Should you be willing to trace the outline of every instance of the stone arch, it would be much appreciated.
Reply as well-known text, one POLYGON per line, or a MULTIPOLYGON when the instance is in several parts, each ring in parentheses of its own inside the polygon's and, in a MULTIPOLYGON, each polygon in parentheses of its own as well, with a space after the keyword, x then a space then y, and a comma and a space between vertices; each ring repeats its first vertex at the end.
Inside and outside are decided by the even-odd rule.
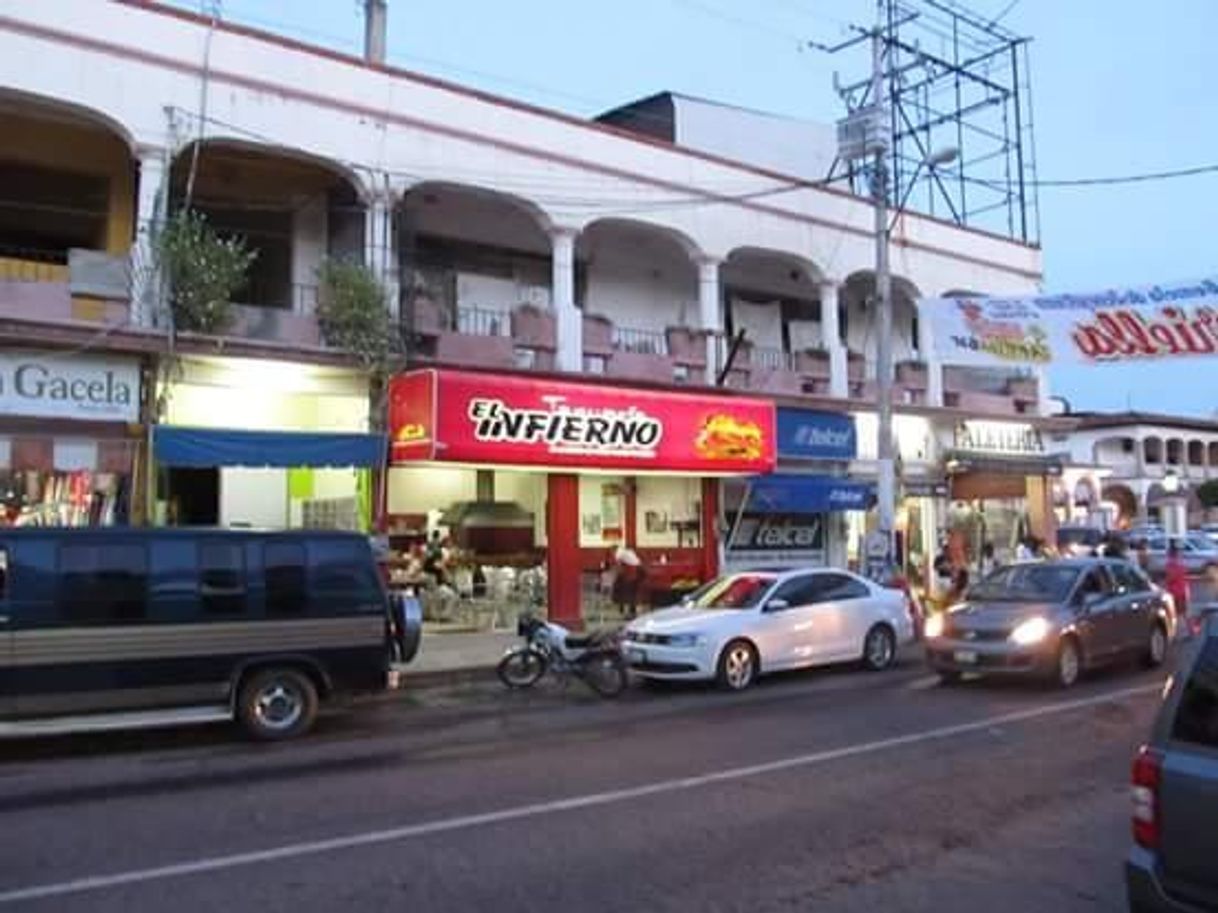
MULTIPOLYGON (((873 271, 865 270, 849 274, 838 293, 841 304, 841 332, 851 352, 868 356, 874 351, 876 326, 873 302, 875 294, 875 275, 873 271)), ((919 289, 909 280, 895 275, 892 280, 894 359, 898 362, 922 355, 920 348, 917 302, 921 296, 919 289)))
POLYGON ((1163 465, 1165 462, 1165 454, 1164 441, 1160 438, 1155 436, 1145 437, 1142 443, 1144 462, 1148 465, 1163 465))
POLYGON ((135 198, 134 137, 123 123, 96 109, 5 88, 0 92, 0 116, 4 123, 4 141, 0 148, 0 160, 6 172, 6 205, 0 212, 0 235, 4 259, 23 265, 17 277, 38 280, 65 279, 70 249, 101 251, 116 257, 127 255, 135 235, 135 198))
POLYGON ((825 281, 824 273, 809 259, 781 250, 747 246, 732 249, 720 267, 720 279, 725 312, 725 328, 731 332, 744 330, 756 353, 773 353, 776 361, 783 360, 783 354, 826 348, 831 342, 823 337, 822 286, 825 281))
POLYGON ((352 167, 291 148, 254 143, 245 139, 214 136, 186 144, 176 153, 169 171, 169 211, 173 213, 186 206, 203 214, 221 234, 241 237, 257 254, 249 269, 245 286, 234 295, 237 302, 259 307, 308 312, 316 305, 318 268, 326 258, 364 260, 366 201, 373 190, 352 167))
POLYGON ((704 253, 688 235, 667 226, 634 219, 604 218, 586 223, 576 242, 577 270, 577 296, 588 314, 612 322, 617 347, 646 354, 667 353, 667 329, 674 326, 695 327, 698 323, 698 261, 704 253))
POLYGON ((1128 485, 1121 483, 1108 483, 1102 487, 1102 497, 1104 501, 1114 504, 1117 508, 1119 525, 1126 526, 1132 525, 1139 515, 1139 508, 1137 496, 1128 485))

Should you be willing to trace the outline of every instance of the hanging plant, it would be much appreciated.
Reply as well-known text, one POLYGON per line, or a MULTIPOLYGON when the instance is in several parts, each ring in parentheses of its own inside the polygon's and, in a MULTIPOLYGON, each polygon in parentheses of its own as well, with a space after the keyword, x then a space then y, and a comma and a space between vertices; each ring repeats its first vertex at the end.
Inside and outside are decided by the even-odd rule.
POLYGON ((169 301, 175 329, 213 334, 223 333, 231 325, 233 318, 232 295, 245 284, 248 271, 258 253, 249 249, 242 238, 222 238, 208 223, 204 215, 194 210, 181 210, 168 220, 160 236, 158 245, 162 268, 169 285, 169 301))

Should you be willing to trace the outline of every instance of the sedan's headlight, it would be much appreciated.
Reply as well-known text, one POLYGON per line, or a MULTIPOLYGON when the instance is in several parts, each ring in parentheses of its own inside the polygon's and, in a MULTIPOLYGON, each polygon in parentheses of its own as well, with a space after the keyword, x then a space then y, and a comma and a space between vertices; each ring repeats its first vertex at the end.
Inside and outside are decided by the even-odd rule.
POLYGON ((937 612, 929 615, 925 620, 924 625, 924 637, 931 639, 941 637, 945 629, 945 613, 941 612, 937 612))
POLYGON ((680 648, 691 648, 702 644, 702 635, 695 633, 688 633, 686 634, 677 634, 669 636, 667 642, 668 646, 680 648))
POLYGON ((1051 626, 1047 619, 1040 617, 1034 617, 1023 622, 1017 626, 1011 634, 1009 639, 1014 643, 1021 646, 1029 646, 1040 643, 1050 634, 1051 626))

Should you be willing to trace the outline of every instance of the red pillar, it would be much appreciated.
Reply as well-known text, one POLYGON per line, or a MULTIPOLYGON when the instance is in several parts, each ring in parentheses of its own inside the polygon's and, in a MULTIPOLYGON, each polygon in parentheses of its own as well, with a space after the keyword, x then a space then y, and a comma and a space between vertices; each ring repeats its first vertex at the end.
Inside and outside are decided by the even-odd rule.
POLYGON ((718 524, 720 484, 718 478, 702 478, 701 483, 701 506, 702 510, 701 523, 702 569, 704 580, 710 580, 719 574, 719 535, 718 524))
POLYGON ((577 475, 552 473, 548 475, 547 530, 548 618, 557 623, 578 628, 582 626, 581 583, 581 561, 579 545, 579 488, 577 475))

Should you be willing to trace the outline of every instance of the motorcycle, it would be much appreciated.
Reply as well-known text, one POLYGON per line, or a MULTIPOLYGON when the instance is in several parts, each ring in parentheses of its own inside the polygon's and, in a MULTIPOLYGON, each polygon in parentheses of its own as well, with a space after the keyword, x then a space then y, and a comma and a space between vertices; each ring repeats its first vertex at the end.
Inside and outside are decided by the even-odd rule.
POLYGON ((524 638, 526 644, 510 649, 497 665, 497 674, 505 686, 513 690, 532 687, 548 673, 565 681, 571 677, 579 678, 600 696, 607 698, 618 697, 625 689, 628 682, 627 668, 621 654, 618 632, 598 631, 584 637, 574 636, 563 626, 526 615, 518 620, 517 633, 524 638))

